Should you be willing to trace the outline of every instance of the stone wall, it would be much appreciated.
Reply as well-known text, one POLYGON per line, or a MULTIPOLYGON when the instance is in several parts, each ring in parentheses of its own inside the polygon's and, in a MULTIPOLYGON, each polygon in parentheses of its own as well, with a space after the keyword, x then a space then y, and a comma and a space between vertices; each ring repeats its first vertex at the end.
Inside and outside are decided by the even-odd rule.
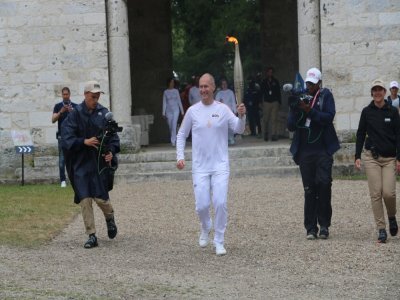
POLYGON ((336 127, 343 137, 348 132, 353 132, 357 129, 361 111, 371 100, 370 91, 370 83, 376 78, 382 78, 388 86, 390 81, 395 80, 400 81, 399 59, 400 49, 399 37, 400 33, 400 8, 398 0, 365 1, 361 0, 320 0, 321 28, 321 59, 324 85, 332 90, 336 101, 336 127))
POLYGON ((100 103, 109 108, 108 53, 107 49, 106 10, 104 1, 94 0, 82 1, 76 0, 8 1, 0 1, 0 159, 0 178, 11 175, 15 168, 15 164, 20 162, 20 156, 15 154, 10 134, 10 130, 29 130, 38 149, 51 149, 56 147, 56 124, 51 124, 51 116, 54 105, 61 100, 61 90, 64 85, 70 87, 73 101, 79 103, 83 100, 83 85, 85 81, 92 79, 98 80, 107 94, 101 96, 100 103))

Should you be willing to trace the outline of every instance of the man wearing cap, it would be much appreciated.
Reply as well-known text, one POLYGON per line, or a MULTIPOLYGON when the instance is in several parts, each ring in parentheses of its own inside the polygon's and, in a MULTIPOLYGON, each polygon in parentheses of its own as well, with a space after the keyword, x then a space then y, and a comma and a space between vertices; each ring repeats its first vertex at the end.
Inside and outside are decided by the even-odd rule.
POLYGON ((98 81, 89 81, 85 83, 84 92, 84 101, 73 110, 63 124, 62 137, 62 143, 65 154, 67 172, 75 194, 74 202, 80 205, 85 228, 89 238, 84 245, 85 248, 92 248, 98 246, 92 204, 94 200, 102 211, 105 217, 109 238, 112 239, 117 235, 117 228, 114 218, 114 211, 110 201, 108 192, 112 189, 112 184, 113 176, 117 163, 115 155, 120 151, 120 144, 118 134, 105 135, 104 130, 107 121, 105 117, 108 111, 105 107, 98 103, 102 90, 98 81))
POLYGON ((389 223, 389 229, 392 236, 397 235, 398 229, 396 218, 396 171, 400 173, 400 118, 397 110, 384 100, 386 93, 385 83, 380 79, 375 79, 371 86, 371 95, 373 99, 368 106, 364 107, 361 113, 357 134, 356 144, 355 163, 355 168, 361 170, 361 157, 364 164, 365 170, 367 176, 373 214, 378 232, 378 243, 385 243, 387 239, 386 225, 382 200, 385 205, 389 223), (365 150, 362 155, 363 146, 365 150))
POLYGON ((333 163, 333 155, 340 147, 339 143, 333 123, 335 112, 335 102, 332 94, 327 88, 321 88, 321 72, 316 68, 312 68, 307 71, 306 79, 307 93, 311 96, 309 101, 304 101, 299 99, 298 107, 290 110, 287 122, 287 127, 289 131, 294 132, 294 134, 290 150, 293 156, 294 160, 299 166, 303 182, 305 203, 304 206, 304 224, 306 231, 306 237, 310 240, 315 240, 319 230, 319 237, 326 240, 329 236, 329 228, 331 224, 332 211, 331 202, 332 169, 333 163))
POLYGON ((390 84, 390 94, 387 98, 387 102, 398 109, 400 113, 399 100, 400 102, 400 95, 398 95, 399 85, 397 81, 391 81, 390 84))

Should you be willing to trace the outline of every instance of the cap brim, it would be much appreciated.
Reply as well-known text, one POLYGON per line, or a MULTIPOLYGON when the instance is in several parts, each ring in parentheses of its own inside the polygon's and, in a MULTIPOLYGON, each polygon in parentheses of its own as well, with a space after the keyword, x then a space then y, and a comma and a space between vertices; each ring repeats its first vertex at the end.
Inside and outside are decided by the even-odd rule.
POLYGON ((315 84, 318 83, 318 80, 314 78, 307 77, 305 80, 305 82, 311 82, 315 84))
POLYGON ((95 93, 100 93, 104 94, 104 92, 100 89, 94 89, 88 92, 95 93))

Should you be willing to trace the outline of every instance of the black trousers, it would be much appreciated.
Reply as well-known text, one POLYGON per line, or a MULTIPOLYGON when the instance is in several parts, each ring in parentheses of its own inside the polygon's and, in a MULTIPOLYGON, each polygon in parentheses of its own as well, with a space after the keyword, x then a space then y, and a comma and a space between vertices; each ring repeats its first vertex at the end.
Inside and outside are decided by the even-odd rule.
POLYGON ((308 233, 312 231, 316 233, 318 232, 317 224, 323 227, 329 227, 331 223, 332 212, 331 201, 332 171, 333 161, 333 157, 325 153, 312 154, 314 155, 301 155, 299 163, 304 190, 304 196, 305 200, 304 207, 304 225, 308 233))

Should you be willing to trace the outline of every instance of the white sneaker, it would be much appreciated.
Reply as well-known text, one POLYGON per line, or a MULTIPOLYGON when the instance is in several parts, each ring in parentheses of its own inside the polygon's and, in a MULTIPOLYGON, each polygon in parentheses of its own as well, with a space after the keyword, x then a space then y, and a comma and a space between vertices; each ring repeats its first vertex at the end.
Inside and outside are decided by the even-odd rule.
POLYGON ((216 243, 215 246, 216 254, 217 256, 221 256, 226 255, 227 252, 226 249, 225 249, 223 244, 220 244, 216 243))
POLYGON ((64 188, 67 186, 66 181, 62 181, 61 183, 61 187, 64 188))
POLYGON ((201 233, 199 239, 199 246, 203 248, 206 247, 209 243, 209 236, 210 230, 208 231, 201 230, 201 233))

